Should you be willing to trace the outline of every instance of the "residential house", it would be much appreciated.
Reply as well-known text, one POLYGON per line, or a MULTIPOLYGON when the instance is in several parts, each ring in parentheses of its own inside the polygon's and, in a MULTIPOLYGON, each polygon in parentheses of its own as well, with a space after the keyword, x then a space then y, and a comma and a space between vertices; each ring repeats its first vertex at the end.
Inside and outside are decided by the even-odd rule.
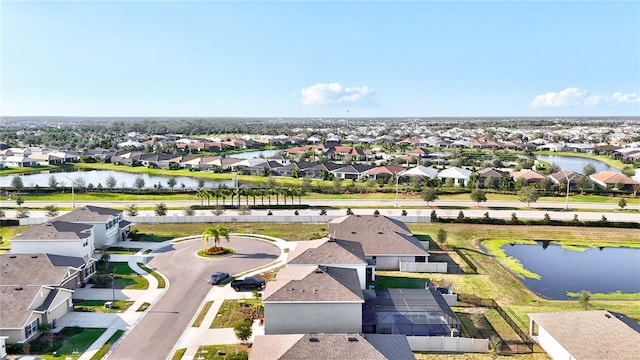
POLYGON ((478 185, 489 188, 491 187, 498 188, 506 176, 510 176, 508 172, 500 170, 493 168, 484 168, 476 172, 477 178, 476 176, 476 181, 478 185))
MULTIPOLYGON (((406 225, 402 222, 385 216, 367 215, 351 215, 330 220, 329 225, 329 235, 332 239, 352 241, 360 243, 368 263, 378 269, 383 270, 400 270, 402 262, 409 263, 427 263, 428 254, 424 245, 414 237, 406 225)), ((372 280, 375 273, 372 272, 372 280)))
POLYGON ((382 179, 387 179, 401 173, 406 170, 404 167, 396 165, 382 165, 384 166, 379 166, 371 169, 366 172, 366 176, 370 179, 375 179, 373 180, 382 179))
MULTIPOLYGON (((572 171, 562 171, 555 173, 551 174, 547 177, 557 186, 563 186, 565 190, 568 182, 569 185, 569 189, 574 190, 578 189, 578 185, 584 176, 582 174, 572 171)), ((595 184, 590 178, 586 177, 585 185, 585 189, 593 189, 595 184)))
POLYGON ((418 177, 430 179, 437 178, 438 170, 432 167, 426 167, 418 164, 418 166, 408 169, 399 174, 400 176, 405 177, 418 177))
POLYGON ((352 165, 343 166, 337 169, 330 171, 334 176, 345 180, 357 180, 361 178, 366 175, 368 171, 374 168, 373 166, 366 164, 350 164, 352 165))
POLYGON ((29 158, 35 161, 40 165, 60 165, 64 163, 64 159, 61 158, 53 155, 47 154, 32 154, 28 156, 30 157, 29 158))
POLYGON ((41 224, 32 226, 17 234, 11 241, 11 245, 12 252, 28 254, 42 252, 55 255, 70 256, 82 258, 89 262, 95 252, 94 241, 93 226, 89 224, 76 223, 54 220, 41 224))
POLYGON ((268 283, 263 296, 264 314, 264 330, 266 335, 279 334, 322 333, 359 333, 362 328, 362 306, 364 299, 356 269, 311 265, 286 267, 278 272, 277 280, 268 283))
POLYGON ((515 182, 521 181, 523 185, 528 185, 532 184, 539 185, 541 181, 548 179, 543 175, 533 170, 527 169, 522 169, 524 170, 515 171, 510 174, 515 182))
POLYGON ((320 358, 326 360, 342 360, 346 359, 373 360, 383 360, 387 359, 402 360, 409 360, 416 359, 405 336, 397 335, 389 335, 350 333, 343 334, 302 334, 268 335, 256 336, 252 345, 249 360, 306 360, 320 358))
POLYGON ((602 171, 595 174, 589 175, 590 179, 594 181, 598 186, 604 189, 613 189, 633 191, 637 191, 638 187, 640 186, 640 182, 636 181, 629 177, 615 172, 609 171, 602 171))
POLYGON ((429 153, 428 150, 425 149, 421 147, 417 147, 413 149, 409 152, 410 157, 411 156, 415 156, 414 157, 422 159, 422 158, 426 158, 429 153))
POLYGON ((56 220, 76 223, 81 224, 87 224, 93 226, 93 236, 95 244, 95 248, 99 248, 111 246, 126 239, 126 233, 131 226, 131 222, 123 219, 123 210, 118 210, 94 206, 90 205, 86 205, 56 218, 56 220))
MULTIPOLYGON (((79 269, 73 266, 58 263, 67 261, 68 257, 58 257, 41 253, 27 254, 11 254, 0 254, 0 320, 0 337, 6 337, 7 343, 25 343, 37 337, 39 324, 52 323, 73 309, 72 298, 73 289, 79 284, 79 269)), ((83 259, 75 259, 82 264, 83 259)))
POLYGON ((301 177, 305 169, 308 169, 318 164, 304 161, 293 161, 283 166, 272 169, 272 173, 275 175, 280 176, 292 177, 295 171, 297 171, 299 177, 301 177))
POLYGON ((586 360, 637 360, 640 353, 640 325, 622 314, 612 313, 605 310, 593 310, 589 311, 538 313, 528 314, 530 319, 529 333, 553 360, 565 359, 586 360))
POLYGON ((462 187, 466 186, 469 182, 472 172, 466 169, 458 167, 451 167, 441 171, 437 176, 441 183, 445 183, 448 179, 452 179, 454 185, 462 187))
POLYGON ((342 168, 344 165, 331 162, 327 162, 325 163, 321 163, 311 167, 301 170, 301 177, 305 177, 321 179, 325 176, 327 176, 334 170, 342 168))
POLYGON ((30 157, 22 155, 12 155, 10 156, 5 156, 0 158, 0 162, 6 167, 30 167, 38 165, 38 160, 30 158, 30 157))
POLYGON ((367 262, 361 244, 353 241, 338 240, 330 238, 323 238, 323 239, 299 242, 294 250, 289 253, 287 267, 292 267, 314 265, 329 266, 333 267, 355 269, 362 289, 366 289, 366 280, 367 262))

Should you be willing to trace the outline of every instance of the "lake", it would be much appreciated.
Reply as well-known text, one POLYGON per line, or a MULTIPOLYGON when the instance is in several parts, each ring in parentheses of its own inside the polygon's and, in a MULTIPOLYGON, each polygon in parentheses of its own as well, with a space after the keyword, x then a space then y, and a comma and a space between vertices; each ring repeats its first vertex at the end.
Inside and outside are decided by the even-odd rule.
POLYGON ((557 165, 561 170, 572 171, 583 174, 584 165, 590 164, 594 166, 596 172, 605 171, 612 171, 617 173, 621 173, 621 171, 598 160, 587 158, 558 155, 536 155, 536 159, 557 165))
POLYGON ((521 281, 531 290, 544 298, 564 300, 571 299, 565 292, 578 292, 585 290, 595 293, 611 293, 619 290, 624 293, 635 293, 640 292, 640 248, 619 248, 611 247, 597 248, 581 247, 581 251, 568 250, 555 243, 551 243, 545 248, 542 241, 535 245, 529 244, 505 245, 501 247, 507 255, 518 259, 526 269, 541 275, 541 279, 526 278, 521 281))
MULTIPOLYGON (((137 177, 141 176, 145 182, 144 188, 148 189, 153 188, 153 185, 160 183, 164 188, 168 188, 167 182, 170 176, 164 176, 121 172, 110 170, 90 170, 86 171, 64 172, 48 172, 25 174, 21 175, 25 187, 35 187, 36 185, 42 187, 49 187, 48 182, 51 175, 57 179, 59 186, 71 186, 71 181, 81 177, 87 186, 90 183, 97 187, 100 183, 104 188, 106 177, 113 176, 117 181, 116 188, 134 188, 134 182, 137 177)), ((196 189, 198 186, 198 179, 184 176, 174 176, 177 184, 173 189, 181 189, 183 183, 185 188, 190 189, 196 189)), ((217 187, 224 184, 229 187, 234 187, 234 180, 205 180, 205 188, 217 187)), ((0 183, 4 186, 9 186, 14 175, 0 177, 0 183)))

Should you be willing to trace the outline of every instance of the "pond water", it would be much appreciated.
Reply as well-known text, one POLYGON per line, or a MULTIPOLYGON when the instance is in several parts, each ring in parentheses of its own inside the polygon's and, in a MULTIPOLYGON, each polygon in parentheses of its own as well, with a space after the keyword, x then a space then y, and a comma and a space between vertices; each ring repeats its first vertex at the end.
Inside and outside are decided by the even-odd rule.
MULTIPOLYGON (((164 176, 121 172, 109 170, 89 170, 87 171, 63 172, 48 172, 25 174, 21 175, 25 187, 35 187, 33 186, 48 187, 49 177, 54 176, 58 182, 59 186, 71 187, 71 182, 79 178, 83 179, 86 185, 90 183, 97 187, 99 183, 104 187, 107 176, 113 176, 117 181, 115 188, 134 188, 135 179, 140 176, 144 179, 145 184, 144 188, 149 189, 160 183, 164 188, 168 188, 167 182, 171 176, 164 176)), ((176 183, 175 190, 182 189, 182 183, 186 189, 196 189, 198 186, 198 179, 184 176, 175 176, 176 183)), ((217 187, 223 184, 229 187, 234 187, 234 180, 205 180, 205 188, 217 187)), ((3 186, 9 186, 14 175, 0 177, 0 183, 3 186)))
POLYGON ((542 297, 552 299, 571 299, 565 292, 578 292, 585 290, 595 293, 611 293, 619 290, 624 293, 635 293, 640 292, 640 248, 619 248, 611 247, 595 248, 583 247, 584 251, 575 251, 566 249, 553 242, 544 247, 545 242, 540 241, 537 245, 527 244, 504 245, 502 248, 507 255, 518 259, 526 269, 540 275, 541 279, 526 278, 522 281, 531 290, 542 297))
POLYGON ((561 170, 572 171, 583 174, 584 165, 590 164, 594 166, 596 172, 605 171, 612 171, 618 173, 622 173, 617 169, 610 166, 605 163, 598 160, 587 158, 558 155, 536 155, 536 159, 557 165, 561 170))
POLYGON ((277 154, 282 150, 264 150, 262 151, 255 151, 245 152, 233 154, 228 155, 228 157, 245 159, 257 158, 264 157, 262 158, 267 158, 277 154))

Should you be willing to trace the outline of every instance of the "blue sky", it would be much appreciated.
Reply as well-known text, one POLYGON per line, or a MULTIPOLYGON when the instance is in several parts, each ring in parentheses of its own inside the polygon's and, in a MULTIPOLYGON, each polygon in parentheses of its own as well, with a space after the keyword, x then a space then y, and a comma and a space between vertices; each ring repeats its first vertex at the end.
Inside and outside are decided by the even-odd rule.
POLYGON ((381 117, 456 116, 575 116, 640 115, 640 2, 480 2, 88 2, 13 2, 1 1, 0 115, 116 116, 345 117, 381 117))

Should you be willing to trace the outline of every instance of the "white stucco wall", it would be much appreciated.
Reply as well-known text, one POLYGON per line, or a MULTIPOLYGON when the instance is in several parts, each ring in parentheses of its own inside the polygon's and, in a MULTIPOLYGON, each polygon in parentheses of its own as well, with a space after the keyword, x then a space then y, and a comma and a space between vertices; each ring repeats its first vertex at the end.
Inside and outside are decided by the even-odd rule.
POLYGON ((376 270, 399 270, 399 262, 402 261, 411 262, 415 261, 415 256, 376 256, 376 270))
POLYGON ((274 303, 264 302, 265 335, 278 334, 319 333, 360 333, 362 330, 362 303, 274 303))
POLYGON ((93 242, 93 237, 87 238, 88 244, 87 246, 83 246, 83 240, 73 239, 75 240, 38 240, 34 239, 30 240, 14 240, 11 245, 13 253, 23 253, 27 254, 42 253, 65 256, 79 257, 82 258, 86 256, 91 258, 94 251, 93 242))
POLYGON ((565 348, 559 343, 545 330, 540 326, 537 338, 538 343, 553 360, 575 360, 565 348))

